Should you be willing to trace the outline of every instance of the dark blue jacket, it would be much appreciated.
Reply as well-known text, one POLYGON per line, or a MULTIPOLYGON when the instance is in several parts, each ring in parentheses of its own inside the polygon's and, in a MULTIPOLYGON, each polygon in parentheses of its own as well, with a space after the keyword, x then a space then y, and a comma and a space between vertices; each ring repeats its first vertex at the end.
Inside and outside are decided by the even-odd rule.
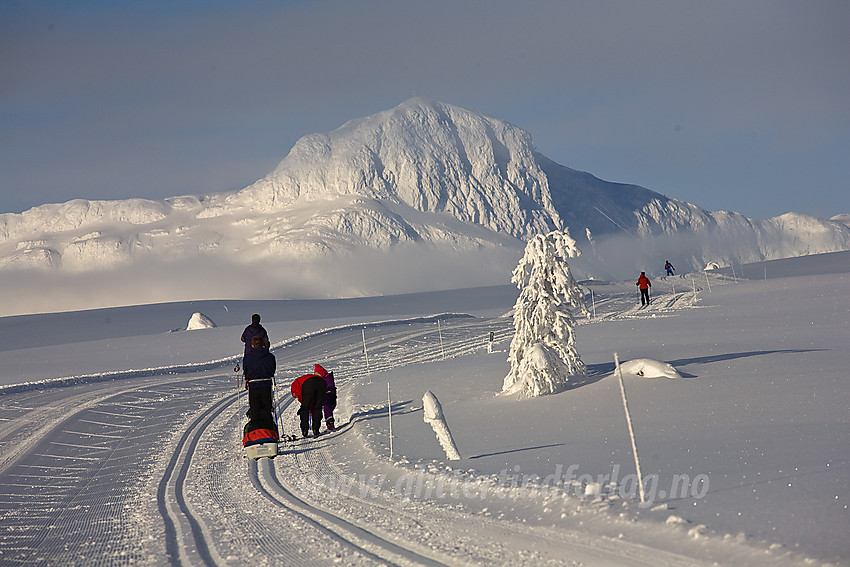
MULTIPOLYGON (((268 348, 260 346, 252 349, 244 356, 243 365, 245 373, 245 377, 248 382, 250 388, 252 380, 271 379, 274 375, 276 368, 276 360, 274 355, 269 352, 268 348)), ((261 382, 269 384, 269 382, 261 382)))
POLYGON ((244 348, 244 355, 247 355, 251 349, 252 340, 254 336, 260 336, 268 340, 268 334, 264 327, 259 323, 255 325, 253 323, 245 328, 241 337, 242 341, 245 343, 244 348))

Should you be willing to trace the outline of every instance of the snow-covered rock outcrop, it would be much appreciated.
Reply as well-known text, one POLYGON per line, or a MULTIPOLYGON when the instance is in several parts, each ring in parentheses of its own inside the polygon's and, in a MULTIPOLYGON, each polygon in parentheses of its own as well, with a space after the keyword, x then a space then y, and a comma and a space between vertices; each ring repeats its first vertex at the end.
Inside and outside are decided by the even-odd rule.
POLYGON ((216 324, 211 318, 204 314, 196 311, 189 319, 186 330, 197 330, 215 328, 216 324))

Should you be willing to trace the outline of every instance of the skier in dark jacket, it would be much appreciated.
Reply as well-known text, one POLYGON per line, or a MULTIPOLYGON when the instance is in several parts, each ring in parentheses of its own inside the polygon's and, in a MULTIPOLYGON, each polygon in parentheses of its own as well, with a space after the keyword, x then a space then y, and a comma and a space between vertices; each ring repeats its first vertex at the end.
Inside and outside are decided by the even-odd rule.
POLYGON ((674 268, 670 262, 669 263, 669 260, 665 262, 665 269, 668 277, 674 275, 674 268))
POLYGON ((641 274, 636 284, 639 287, 641 295, 641 306, 650 304, 649 289, 651 286, 650 280, 646 277, 645 272, 641 272, 641 274))
POLYGON ((323 376, 315 373, 301 375, 291 384, 291 394, 302 404, 298 412, 303 437, 307 437, 310 429, 310 423, 312 418, 312 429, 314 436, 318 436, 320 432, 323 405, 327 384, 323 376))
POLYGON ((329 372, 319 364, 314 364, 314 373, 323 377, 327 385, 327 389, 325 393, 323 404, 323 410, 326 426, 329 431, 334 429, 335 423, 333 413, 337 403, 337 396, 333 372, 329 372))
POLYGON ((254 336, 251 342, 250 349, 244 357, 245 387, 249 392, 249 409, 247 415, 250 422, 257 424, 261 422, 265 424, 269 423, 274 424, 272 396, 272 381, 276 368, 276 360, 273 354, 269 352, 265 338, 261 336, 254 336))
POLYGON ((244 351, 244 355, 248 354, 252 347, 252 341, 255 336, 258 336, 264 338, 264 345, 268 348, 270 345, 267 332, 265 328, 260 323, 261 318, 259 314, 252 314, 252 323, 244 329, 241 340, 245 344, 244 351))

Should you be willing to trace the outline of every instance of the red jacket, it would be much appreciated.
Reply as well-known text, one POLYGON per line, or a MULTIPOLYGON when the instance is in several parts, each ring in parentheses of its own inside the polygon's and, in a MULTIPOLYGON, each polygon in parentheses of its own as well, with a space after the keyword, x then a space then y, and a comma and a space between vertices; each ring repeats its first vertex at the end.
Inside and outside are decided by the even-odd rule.
POLYGON ((636 283, 636 285, 638 285, 640 289, 646 289, 651 286, 651 282, 650 281, 646 276, 642 274, 636 283))
POLYGON ((296 398, 300 402, 302 402, 302 384, 308 379, 314 377, 323 377, 318 374, 314 373, 310 373, 301 376, 294 381, 291 386, 291 392, 292 396, 296 398))

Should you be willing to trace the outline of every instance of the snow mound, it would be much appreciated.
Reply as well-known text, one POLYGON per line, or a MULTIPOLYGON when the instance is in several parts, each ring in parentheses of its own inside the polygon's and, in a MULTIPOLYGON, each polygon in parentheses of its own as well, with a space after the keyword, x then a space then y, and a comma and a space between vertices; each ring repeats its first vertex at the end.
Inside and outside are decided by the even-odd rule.
POLYGON ((214 328, 217 326, 212 319, 200 312, 194 312, 187 325, 186 330, 196 330, 203 329, 214 328))
POLYGON ((621 363, 620 368, 623 374, 627 374, 639 376, 647 378, 655 378, 662 377, 674 379, 682 377, 671 364, 652 359, 644 358, 640 358, 621 363))

